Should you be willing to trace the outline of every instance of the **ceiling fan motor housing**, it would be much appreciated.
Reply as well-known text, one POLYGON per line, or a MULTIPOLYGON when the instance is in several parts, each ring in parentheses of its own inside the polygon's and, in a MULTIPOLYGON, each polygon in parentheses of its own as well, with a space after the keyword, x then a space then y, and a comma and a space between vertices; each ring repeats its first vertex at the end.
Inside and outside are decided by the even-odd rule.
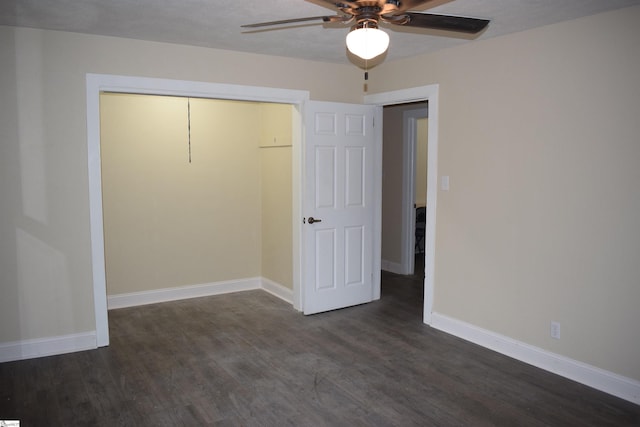
MULTIPOLYGON (((485 19, 445 15, 440 15, 409 11, 430 2, 430 0, 315 0, 325 4, 325 6, 338 11, 336 15, 310 17, 275 21, 244 25, 241 27, 250 28, 290 24, 315 20, 321 20, 326 23, 337 23, 350 24, 355 23, 347 37, 347 46, 351 52, 362 58, 378 51, 377 55, 385 51, 389 44, 388 35, 378 28, 380 21, 387 24, 426 29, 431 29, 474 34, 478 34, 486 28, 490 21, 485 19), (361 37, 365 34, 376 34, 367 36, 368 44, 376 44, 381 48, 373 50, 368 48, 364 54, 356 53, 352 47, 356 45, 355 40, 361 37)), ((360 45, 365 42, 361 41, 360 45)))

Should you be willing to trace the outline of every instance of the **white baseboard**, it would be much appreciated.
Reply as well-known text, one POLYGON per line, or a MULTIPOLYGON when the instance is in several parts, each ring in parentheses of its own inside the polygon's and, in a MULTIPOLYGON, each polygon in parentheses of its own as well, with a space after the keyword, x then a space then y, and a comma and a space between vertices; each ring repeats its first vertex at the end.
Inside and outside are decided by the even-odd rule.
POLYGON ((545 350, 447 316, 433 312, 431 326, 440 330, 521 361, 545 370, 640 405, 640 382, 545 350))
POLYGON ((391 272, 397 274, 405 275, 410 273, 405 272, 405 270, 402 264, 386 260, 381 260, 381 269, 385 271, 391 272))
POLYGON ((261 288, 265 291, 279 298, 288 303, 293 305, 293 290, 290 289, 269 279, 262 278, 262 284, 261 288))
POLYGON ((250 290, 259 289, 263 286, 261 284, 262 279, 258 277, 236 280, 216 282, 207 284, 195 285, 161 289, 139 292, 112 295, 107 297, 107 303, 108 309, 114 309, 179 300, 184 299, 207 296, 250 290))
MULTIPOLYGON (((177 300, 251 290, 262 289, 289 303, 293 302, 293 294, 292 290, 268 279, 256 277, 246 279, 218 282, 207 284, 170 288, 108 296, 108 309, 115 309, 177 300)), ((85 333, 14 342, 0 343, 0 363, 62 354, 93 349, 97 349, 96 332, 92 331, 85 333)))
POLYGON ((0 363, 18 360, 22 360, 62 354, 93 349, 97 348, 96 334, 94 330, 90 332, 38 339, 25 340, 16 342, 0 343, 0 363))

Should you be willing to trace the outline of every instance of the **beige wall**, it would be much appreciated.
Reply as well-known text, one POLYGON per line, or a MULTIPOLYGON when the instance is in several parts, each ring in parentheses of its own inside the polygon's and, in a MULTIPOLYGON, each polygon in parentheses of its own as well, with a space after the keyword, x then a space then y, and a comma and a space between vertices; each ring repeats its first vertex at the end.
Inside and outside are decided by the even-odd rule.
POLYGON ((261 103, 260 107, 261 111, 261 136, 260 149, 261 171, 260 181, 261 185, 261 276, 283 286, 293 290, 293 279, 292 190, 292 118, 294 113, 292 105, 261 103))
POLYGON ((264 111, 283 106, 290 134, 291 106, 248 102, 104 93, 101 97, 101 151, 107 294, 111 295, 263 276, 264 269, 274 281, 291 288, 292 263, 291 246, 291 175, 290 147, 259 149, 264 111), (188 125, 191 132, 191 162, 189 162, 188 125), (191 114, 188 122, 188 101, 191 114))
POLYGON ((439 175, 450 175, 450 191, 438 193, 434 311, 503 335, 640 381, 640 340, 638 335, 640 290, 640 143, 640 103, 639 6, 484 41, 473 42, 434 54, 380 65, 370 81, 371 93, 439 83, 439 175), (550 339, 550 321, 561 322, 562 339, 550 339))
MULTIPOLYGON (((636 137, 640 134, 639 33, 640 7, 635 7, 462 46, 421 57, 382 64, 369 77, 370 94, 436 83, 440 84, 439 174, 451 176, 451 191, 438 194, 435 311, 640 381, 640 342, 635 328, 639 323, 640 219, 640 147, 636 137), (553 319, 562 323, 562 340, 549 339, 549 322, 553 319)), ((310 90, 312 99, 351 102, 361 101, 361 71, 355 67, 333 65, 157 43, 36 30, 0 27, 0 137, 0 281, 0 343, 88 331, 95 329, 91 283, 86 136, 85 73, 110 73, 310 90)))
POLYGON ((293 260, 292 245, 292 236, 291 147, 278 147, 261 150, 262 172, 262 213, 261 217, 262 231, 261 276, 293 290, 293 275, 292 264, 293 260))
POLYGON ((415 198, 415 204, 422 206, 426 206, 427 182, 427 163, 428 155, 427 151, 428 135, 428 118, 421 118, 416 120, 416 135, 415 158, 415 184, 414 188, 415 198))
POLYGON ((95 330, 89 223, 85 74, 90 73, 115 74, 307 90, 312 99, 332 101, 357 102, 362 100, 361 71, 354 67, 151 42, 0 26, 0 129, 2 140, 0 147, 0 283, 2 294, 0 301, 0 343, 78 333, 95 330), (337 74, 341 79, 326 79, 337 74))
MULTIPOLYGON (((382 194, 382 245, 381 252, 383 260, 392 263, 401 263, 402 206, 403 182, 403 114, 407 111, 426 107, 425 103, 419 104, 403 104, 384 107, 383 122, 383 171, 382 194)), ((425 171, 425 187, 424 191, 426 196, 426 173, 425 171)), ((426 143, 426 129, 422 129, 425 133, 424 139, 426 143)), ((426 172, 426 153, 425 151, 425 163, 424 167, 426 172)))
POLYGON ((402 112, 404 107, 400 106, 384 107, 383 136, 383 158, 382 191, 382 234, 381 255, 383 260, 390 262, 401 263, 401 238, 402 230, 401 226, 402 216, 402 149, 403 145, 402 136, 403 132, 402 123, 402 112))

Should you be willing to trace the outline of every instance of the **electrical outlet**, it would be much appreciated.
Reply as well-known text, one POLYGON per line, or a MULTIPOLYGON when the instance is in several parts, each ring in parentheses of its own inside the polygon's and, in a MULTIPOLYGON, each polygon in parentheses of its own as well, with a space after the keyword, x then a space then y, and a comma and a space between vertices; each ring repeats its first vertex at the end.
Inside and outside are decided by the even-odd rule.
POLYGON ((560 339, 561 335, 561 327, 559 322, 553 321, 551 322, 550 333, 551 337, 555 339, 560 339))

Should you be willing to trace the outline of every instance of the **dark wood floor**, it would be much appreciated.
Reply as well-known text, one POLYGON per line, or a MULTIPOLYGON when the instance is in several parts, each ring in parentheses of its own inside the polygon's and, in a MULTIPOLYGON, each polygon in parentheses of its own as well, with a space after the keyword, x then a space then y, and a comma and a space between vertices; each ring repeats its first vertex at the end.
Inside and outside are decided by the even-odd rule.
POLYGON ((261 290, 109 311, 111 345, 107 348, 59 356, 0 364, 0 419, 20 419, 23 426, 197 426, 201 425, 334 426, 640 426, 640 407, 516 361, 422 325, 422 297, 419 276, 403 277, 383 272, 383 297, 379 302, 308 317, 294 311, 291 306, 261 290))

